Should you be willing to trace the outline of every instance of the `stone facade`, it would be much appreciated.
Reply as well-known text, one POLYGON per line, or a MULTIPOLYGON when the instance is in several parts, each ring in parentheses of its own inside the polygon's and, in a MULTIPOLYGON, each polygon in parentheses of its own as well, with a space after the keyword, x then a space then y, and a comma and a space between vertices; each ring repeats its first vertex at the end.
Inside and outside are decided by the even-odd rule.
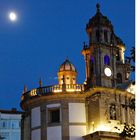
MULTIPOLYGON (((85 121, 81 120, 81 121, 75 120, 73 119, 77 119, 73 117, 72 113, 68 113, 72 111, 73 113, 73 109, 72 108, 76 108, 77 104, 78 105, 85 107, 85 94, 81 93, 77 93, 73 94, 74 93, 68 93, 70 94, 66 95, 63 93, 61 94, 57 93, 57 95, 43 96, 40 97, 35 99, 32 99, 29 104, 30 104, 30 108, 28 108, 27 101, 25 106, 24 107, 26 111, 27 107, 29 111, 30 109, 30 113, 27 114, 23 120, 24 124, 23 128, 25 134, 23 139, 30 140, 31 138, 31 134, 33 130, 39 129, 41 130, 40 139, 42 140, 46 140, 50 137, 47 136, 47 129, 59 127, 61 128, 61 136, 62 140, 69 140, 69 133, 73 133, 71 132, 70 131, 71 127, 79 127, 84 126, 86 129, 86 116, 84 117, 85 121), (34 127, 28 125, 31 123, 31 119, 35 118, 31 114, 32 109, 40 107, 40 116, 41 116, 39 121, 40 121, 39 125, 34 127), (60 109, 60 122, 54 123, 49 122, 49 117, 48 117, 50 112, 48 112, 54 109, 60 109), (29 120, 30 118, 30 122, 29 120), (71 111, 70 109, 71 108, 71 111)), ((79 113, 79 117, 78 114, 77 114, 77 118, 79 118, 83 116, 87 113, 83 112, 81 112, 79 111, 80 115, 79 113), (82 116, 80 116, 81 114, 82 116)), ((37 119, 36 121, 38 121, 37 119)), ((52 135, 51 133, 50 135, 52 135)), ((24 106, 24 103, 23 104, 24 106)))
POLYGON ((129 82, 130 64, 124 60, 124 56, 125 46, 121 39, 116 36, 113 30, 113 26, 110 21, 107 17, 102 15, 99 4, 97 4, 97 11, 96 15, 92 17, 87 25, 86 30, 88 34, 89 38, 89 45, 84 44, 84 49, 83 47, 82 54, 84 55, 86 68, 86 81, 81 85, 76 83, 77 72, 73 64, 67 59, 62 64, 59 69, 58 74, 58 85, 42 87, 42 83, 40 80, 40 87, 29 91, 28 92, 26 87, 21 98, 21 107, 25 112, 22 119, 22 140, 117 140, 122 139, 119 134, 123 131, 124 127, 124 123, 133 125, 135 122, 135 109, 130 107, 131 101, 135 99, 135 95, 132 91, 134 87, 130 89, 131 82, 129 82), (120 88, 124 86, 125 83, 125 88, 120 88))
POLYGON ((100 88, 92 88, 86 91, 87 92, 67 93, 68 92, 63 93, 59 93, 43 96, 44 95, 37 97, 32 97, 32 99, 22 103, 22 107, 24 108, 25 112, 29 112, 24 116, 23 121, 23 127, 24 131, 23 136, 23 140, 32 140, 32 132, 39 129, 41 131, 40 134, 40 140, 45 140, 49 139, 47 132, 47 129, 51 128, 60 127, 61 133, 61 139, 63 140, 67 140, 71 139, 71 134, 75 136, 74 140, 78 137, 82 140, 82 136, 76 136, 70 131, 75 127, 79 127, 83 128, 82 132, 83 136, 97 131, 107 131, 117 133, 121 132, 125 123, 129 123, 134 124, 134 111, 133 109, 129 109, 129 107, 125 108, 122 107, 122 105, 127 105, 129 101, 135 97, 134 94, 132 94, 126 91, 118 90, 110 88, 104 88, 98 87, 100 88), (56 123, 50 123, 49 120, 49 111, 55 109, 60 109, 60 122, 56 123), (31 125, 31 121, 35 117, 31 115, 31 111, 35 108, 39 108, 38 107, 40 108, 39 112, 36 114, 40 113, 40 121, 38 126, 32 127, 31 125), (113 117, 113 112, 110 112, 111 105, 115 105, 115 112, 113 117), (81 107, 83 107, 81 111, 80 109, 81 107), (82 110, 85 110, 84 113, 82 110), (81 105, 78 107, 76 106, 81 105))
POLYGON ((87 46, 85 43, 82 52, 83 56, 84 55, 86 67, 86 80, 85 82, 87 83, 88 87, 98 86, 109 87, 116 87, 117 84, 123 83, 128 81, 130 73, 130 64, 125 62, 124 57, 125 46, 121 39, 115 35, 117 34, 114 33, 113 26, 110 20, 100 12, 100 5, 97 5, 97 11, 95 15, 89 21, 86 27, 86 29, 89 39, 89 43, 87 46), (107 76, 105 70, 106 68, 110 70, 110 76, 107 76))
POLYGON ((134 140, 134 138, 123 138, 125 139, 121 138, 120 137, 118 133, 107 132, 99 131, 92 134, 89 134, 89 135, 82 137, 86 140, 134 140))
POLYGON ((130 109, 127 105, 124 109, 123 105, 126 105, 135 97, 133 94, 119 90, 112 89, 106 88, 96 88, 92 90, 93 94, 87 98, 88 110, 88 125, 89 133, 93 132, 94 131, 100 131, 98 130, 113 132, 121 132, 123 128, 123 124, 125 123, 129 124, 135 124, 134 109, 130 109))

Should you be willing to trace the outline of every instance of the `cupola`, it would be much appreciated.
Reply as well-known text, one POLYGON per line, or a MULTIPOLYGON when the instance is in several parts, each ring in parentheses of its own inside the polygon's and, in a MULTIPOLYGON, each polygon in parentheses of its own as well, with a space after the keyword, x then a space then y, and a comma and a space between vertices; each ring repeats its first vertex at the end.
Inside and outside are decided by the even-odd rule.
POLYGON ((100 5, 98 4, 97 3, 96 8, 97 10, 95 15, 91 18, 89 19, 89 23, 87 24, 87 28, 89 28, 95 26, 93 27, 97 26, 95 27, 101 26, 108 27, 112 29, 113 29, 113 26, 111 22, 107 17, 108 16, 104 16, 101 12, 100 9, 100 5))
POLYGON ((77 73, 76 69, 72 63, 67 59, 60 65, 60 67, 58 73, 58 81, 60 85, 65 84, 76 84, 77 73))
POLYGON ((101 12, 100 10, 100 6, 98 3, 96 6, 97 11, 96 9, 96 14, 91 18, 89 20, 88 24, 86 26, 86 30, 89 36, 90 40, 90 44, 97 43, 113 44, 114 44, 114 35, 113 26, 111 22, 107 17, 108 16, 104 16, 101 12))

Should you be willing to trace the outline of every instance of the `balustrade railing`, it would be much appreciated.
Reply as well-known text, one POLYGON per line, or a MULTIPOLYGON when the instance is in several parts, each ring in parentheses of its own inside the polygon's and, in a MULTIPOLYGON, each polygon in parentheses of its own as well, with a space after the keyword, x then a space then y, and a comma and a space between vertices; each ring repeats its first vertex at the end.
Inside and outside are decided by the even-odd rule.
POLYGON ((23 99, 35 96, 45 95, 54 93, 69 92, 77 92, 84 91, 84 85, 82 84, 68 84, 64 85, 55 85, 51 86, 41 87, 34 89, 31 90, 27 92, 23 93, 22 98, 21 96, 21 100, 25 100, 23 99))

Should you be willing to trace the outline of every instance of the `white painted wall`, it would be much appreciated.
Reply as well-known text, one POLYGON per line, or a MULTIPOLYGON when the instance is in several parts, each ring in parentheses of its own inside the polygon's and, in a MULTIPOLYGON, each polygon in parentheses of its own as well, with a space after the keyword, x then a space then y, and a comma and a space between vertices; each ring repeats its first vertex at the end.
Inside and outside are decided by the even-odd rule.
POLYGON ((0 112, 0 135, 3 137, 5 137, 5 140, 20 140, 21 138, 21 127, 19 126, 19 122, 21 122, 21 114, 12 114, 8 113, 8 114, 0 112), (5 123, 5 126, 3 126, 3 123, 5 123))
POLYGON ((85 140, 81 137, 85 135, 86 135, 86 126, 73 126, 75 125, 71 126, 73 125, 69 126, 69 128, 70 140, 85 140))
POLYGON ((34 129, 36 130, 32 130, 31 135, 31 140, 41 140, 41 133, 40 129, 34 129))
POLYGON ((31 112, 31 125, 32 129, 34 127, 40 126, 41 122, 40 117, 40 107, 36 107, 32 109, 31 112))
POLYGON ((85 103, 69 103, 69 122, 81 123, 85 123, 86 121, 86 116, 85 107, 85 103))
POLYGON ((49 104, 48 103, 47 108, 53 108, 60 107, 60 106, 59 102, 58 104, 49 104))
POLYGON ((57 126, 53 127, 47 127, 47 140, 62 140, 61 127, 62 126, 57 126))

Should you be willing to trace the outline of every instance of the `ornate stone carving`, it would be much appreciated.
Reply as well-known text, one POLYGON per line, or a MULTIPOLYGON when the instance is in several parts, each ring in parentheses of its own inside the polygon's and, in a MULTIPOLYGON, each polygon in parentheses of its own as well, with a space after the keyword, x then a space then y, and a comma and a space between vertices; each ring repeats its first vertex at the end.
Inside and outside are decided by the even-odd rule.
POLYGON ((116 120, 116 107, 113 103, 110 107, 110 119, 115 120, 116 120))

